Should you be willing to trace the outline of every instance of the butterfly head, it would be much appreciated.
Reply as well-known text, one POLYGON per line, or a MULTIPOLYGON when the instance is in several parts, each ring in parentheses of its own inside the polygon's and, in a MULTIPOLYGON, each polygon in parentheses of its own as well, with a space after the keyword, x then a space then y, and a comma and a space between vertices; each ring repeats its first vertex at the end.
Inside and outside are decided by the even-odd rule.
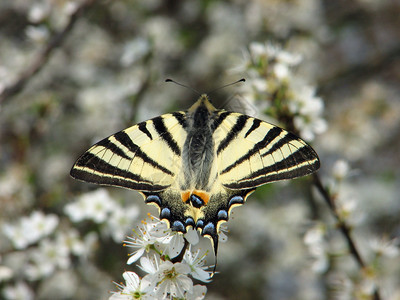
POLYGON ((193 113, 197 111, 197 110, 201 108, 204 109, 204 108, 210 113, 215 111, 216 109, 211 103, 207 94, 202 94, 196 102, 190 107, 188 111, 189 113, 193 113))

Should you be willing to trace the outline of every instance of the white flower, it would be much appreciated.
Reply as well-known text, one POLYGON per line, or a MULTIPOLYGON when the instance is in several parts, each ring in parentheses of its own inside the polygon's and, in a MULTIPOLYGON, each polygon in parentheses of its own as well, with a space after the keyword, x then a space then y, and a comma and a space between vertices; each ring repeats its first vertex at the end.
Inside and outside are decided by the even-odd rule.
POLYGON ((124 237, 127 233, 132 227, 132 223, 135 221, 139 214, 139 210, 137 206, 124 207, 115 206, 110 215, 107 221, 107 225, 106 229, 110 234, 114 240, 114 241, 118 243, 122 241, 124 237))
POLYGON ((2 227, 4 234, 12 241, 15 248, 18 249, 23 249, 27 247, 27 246, 36 242, 42 238, 52 233, 57 226, 59 221, 58 217, 53 214, 46 215, 40 211, 35 211, 28 217, 22 217, 18 224, 13 225, 5 223, 2 227))
POLYGON ((192 228, 189 228, 187 231, 186 235, 185 233, 185 239, 192 245, 196 245, 199 241, 199 236, 198 231, 192 228))
POLYGON ((155 275, 159 270, 159 266, 158 261, 161 259, 155 255, 154 255, 152 259, 151 259, 147 257, 141 257, 140 260, 140 267, 141 269, 149 274, 155 275))
MULTIPOLYGON (((0 265, 0 283, 4 281, 9 280, 13 275, 13 270, 11 268, 4 266, 0 265)), ((0 255, 0 263, 2 257, 0 255)))
POLYGON ((165 240, 169 235, 170 231, 167 226, 164 222, 160 222, 157 218, 152 218, 149 222, 145 222, 138 226, 137 230, 134 230, 134 234, 137 236, 130 237, 125 241, 125 245, 130 247, 138 249, 131 253, 127 263, 131 264, 139 259, 145 252, 149 252, 152 246, 157 242, 165 240))
POLYGON ((49 31, 47 27, 42 25, 38 26, 28 26, 25 31, 26 35, 35 42, 38 43, 43 43, 48 40, 49 35, 49 31))
POLYGON ((70 252, 75 255, 80 256, 84 253, 85 253, 85 245, 81 239, 78 232, 74 229, 70 229, 66 232, 59 232, 57 235, 56 240, 56 244, 62 247, 69 249, 69 253, 70 252))
POLYGON ((353 225, 359 224, 364 221, 365 217, 366 216, 364 211, 360 209, 359 208, 357 199, 351 196, 347 196, 345 193, 341 193, 336 202, 338 215, 350 225, 355 226, 353 225))
POLYGON ((82 201, 82 197, 81 199, 72 203, 67 204, 64 209, 65 214, 70 218, 72 222, 79 222, 85 219, 86 219, 87 209, 87 205, 86 201, 82 201))
POLYGON ((156 276, 158 283, 156 290, 156 295, 159 297, 165 297, 169 295, 173 297, 183 298, 185 295, 185 293, 193 293, 193 283, 191 279, 187 276, 191 271, 190 267, 186 264, 182 263, 175 263, 175 264, 170 261, 164 261, 160 266, 158 271, 155 276, 156 276))
POLYGON ((384 238, 379 239, 375 238, 370 240, 369 243, 371 248, 375 253, 378 256, 385 256, 388 258, 394 258, 398 256, 400 252, 399 247, 399 239, 395 238, 396 239, 388 240, 389 239, 382 237, 384 238))
POLYGON ((80 196, 76 202, 69 204, 65 207, 65 213, 70 217, 73 222, 77 222, 81 221, 85 219, 90 219, 97 223, 103 223, 107 219, 108 215, 117 205, 115 201, 111 197, 106 189, 101 188, 94 191, 86 193, 80 196))
POLYGON ((284 80, 282 79, 287 79, 290 75, 290 71, 288 65, 280 63, 276 63, 273 68, 273 72, 275 76, 279 79, 284 80))
POLYGON ((316 224, 316 225, 308 230, 304 236, 304 243, 309 246, 311 246, 317 244, 323 243, 326 229, 325 230, 325 226, 322 224, 316 224))
POLYGON ((248 85, 253 88, 256 93, 266 93, 268 89, 268 85, 266 80, 262 78, 252 78, 251 80, 250 78, 248 85))
POLYGON ((200 249, 193 253, 191 251, 191 247, 185 251, 184 258, 183 257, 184 261, 185 262, 190 266, 191 270, 190 275, 194 278, 201 281, 206 282, 210 282, 210 276, 211 272, 207 271, 204 270, 208 268, 208 267, 204 265, 205 261, 204 260, 206 253, 201 256, 200 255, 200 249))
POLYGON ((194 286, 193 287, 193 292, 191 293, 187 292, 186 295, 185 300, 199 300, 204 299, 207 291, 207 289, 205 286, 201 285, 196 285, 194 286))
POLYGON ((112 295, 109 299, 111 300, 122 299, 154 299, 154 287, 150 281, 145 277, 141 280, 136 273, 132 272, 124 272, 123 277, 125 280, 125 285, 121 284, 117 284, 121 291, 112 295))
POLYGON ((87 208, 89 213, 89 217, 96 223, 103 223, 107 218, 109 213, 116 205, 115 201, 111 197, 106 189, 99 189, 93 192, 88 193, 83 196, 85 200, 83 201, 87 201, 87 208))
POLYGON ((312 258, 313 258, 312 269, 314 272, 321 273, 325 272, 329 266, 329 262, 328 255, 326 250, 327 246, 324 239, 325 233, 325 226, 322 224, 317 224, 306 232, 304 236, 304 242, 308 247, 309 252, 312 258))
MULTIPOLYGON (((118 292, 110 292, 113 294, 107 299, 110 300, 134 300, 134 299, 131 295, 127 294, 122 294, 122 292, 120 291, 118 292)), ((118 284, 117 285, 123 289, 123 286, 118 284)))
POLYGON ((59 219, 56 215, 52 214, 45 215, 42 211, 36 211, 31 214, 29 218, 22 218, 22 226, 26 231, 26 233, 29 237, 31 244, 39 240, 39 239, 52 233, 59 223, 59 219))
POLYGON ((4 225, 3 223, 2 229, 3 233, 10 239, 16 249, 25 249, 30 243, 27 236, 26 237, 25 232, 22 226, 7 224, 9 223, 5 223, 4 225))
POLYGON ((315 96, 315 90, 313 87, 305 85, 300 85, 296 83, 291 85, 293 98, 289 101, 289 108, 295 116, 293 121, 296 128, 300 131, 300 135, 307 141, 312 141, 316 134, 320 134, 326 131, 327 127, 326 121, 321 117, 324 107, 323 100, 319 97, 315 96))
POLYGON ((290 66, 295 66, 299 64, 302 60, 302 59, 301 55, 293 53, 291 53, 280 48, 276 55, 277 59, 278 62, 285 65, 290 66))
POLYGON ((228 238, 229 237, 225 234, 230 230, 228 230, 227 223, 225 222, 220 224, 218 232, 218 241, 223 243, 227 242, 228 238))
POLYGON ((166 237, 161 241, 166 247, 163 253, 167 255, 171 258, 178 256, 181 252, 184 246, 184 239, 182 233, 175 231, 171 231, 170 235, 166 237))
POLYGON ((343 180, 348 174, 350 169, 349 165, 347 161, 341 159, 336 161, 332 168, 332 174, 335 179, 341 181, 339 180, 343 180))
POLYGON ((15 300, 29 300, 34 299, 34 295, 32 290, 30 289, 26 283, 19 281, 13 286, 7 286, 4 288, 2 293, 4 297, 4 299, 15 300))
POLYGON ((294 118, 294 124, 295 126, 300 132, 301 137, 305 140, 310 142, 314 140, 315 136, 315 134, 320 134, 326 131, 327 127, 326 121, 324 119, 320 118, 308 118, 301 116, 297 116, 295 117, 294 118))
POLYGON ((70 265, 69 249, 66 245, 60 244, 46 239, 41 241, 38 248, 33 250, 30 255, 33 263, 26 267, 26 274, 30 279, 34 280, 51 275, 55 270, 58 267, 62 269, 67 269, 70 265))
POLYGON ((46 1, 44 2, 38 2, 33 4, 30 9, 28 13, 28 20, 33 23, 37 23, 41 22, 46 18, 49 16, 50 10, 50 5, 46 1))
POLYGON ((266 42, 268 43, 263 44, 258 42, 254 42, 249 45, 250 54, 254 61, 256 62, 262 59, 266 59, 270 61, 276 60, 279 63, 288 67, 298 65, 302 59, 300 55, 291 53, 282 49, 281 47, 275 44, 266 42))
POLYGON ((265 57, 267 55, 266 50, 266 48, 264 44, 257 42, 252 42, 249 46, 249 50, 250 54, 253 59, 257 60, 261 57, 265 57))

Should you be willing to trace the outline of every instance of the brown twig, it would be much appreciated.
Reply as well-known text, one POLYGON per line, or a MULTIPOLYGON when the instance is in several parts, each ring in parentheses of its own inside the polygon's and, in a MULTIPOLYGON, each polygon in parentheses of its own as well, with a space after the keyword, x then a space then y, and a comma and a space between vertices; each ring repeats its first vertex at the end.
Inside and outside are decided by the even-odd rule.
MULTIPOLYGON (((338 227, 344 236, 345 238, 351 254, 354 258, 361 269, 365 269, 366 265, 351 235, 351 229, 349 225, 342 219, 338 213, 333 197, 331 196, 329 192, 326 188, 322 183, 318 174, 314 172, 313 177, 313 182, 317 189, 324 199, 329 207, 337 222, 338 227)), ((381 299, 378 287, 375 287, 373 298, 375 300, 381 300, 381 299)))
POLYGON ((55 49, 61 46, 68 34, 72 29, 76 22, 86 9, 96 1, 94 0, 84 0, 81 4, 71 15, 68 23, 63 30, 54 34, 29 67, 23 71, 21 73, 15 82, 4 88, 4 89, 0 94, 0 105, 14 96, 22 90, 33 76, 37 74, 45 65, 51 56, 55 49))
POLYGON ((351 229, 347 223, 339 216, 335 203, 328 191, 323 185, 318 174, 314 172, 313 177, 313 182, 317 189, 323 197, 329 207, 337 222, 339 228, 345 237, 349 248, 351 253, 354 257, 358 264, 360 268, 365 268, 366 266, 353 240, 350 235, 351 229))

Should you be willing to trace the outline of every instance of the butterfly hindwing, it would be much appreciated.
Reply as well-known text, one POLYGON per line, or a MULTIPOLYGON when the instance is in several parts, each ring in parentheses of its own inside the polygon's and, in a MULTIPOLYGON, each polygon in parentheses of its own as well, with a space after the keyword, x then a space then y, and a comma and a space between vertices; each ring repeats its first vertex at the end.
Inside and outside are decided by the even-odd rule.
POLYGON ((104 139, 93 146, 78 159, 71 171, 71 176, 78 179, 93 183, 119 186, 142 191, 159 191, 167 188, 174 182, 175 178, 181 167, 180 157, 182 149, 182 145, 186 135, 181 112, 166 114, 138 124, 104 139))

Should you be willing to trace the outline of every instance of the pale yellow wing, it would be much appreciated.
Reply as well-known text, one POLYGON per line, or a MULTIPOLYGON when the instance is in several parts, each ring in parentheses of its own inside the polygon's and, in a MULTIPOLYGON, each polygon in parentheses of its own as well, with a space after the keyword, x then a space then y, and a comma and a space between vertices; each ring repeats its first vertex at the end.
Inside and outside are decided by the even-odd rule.
POLYGON ((100 184, 119 186, 141 191, 159 191, 167 188, 173 184, 181 167, 181 154, 186 135, 183 125, 185 116, 185 112, 177 112, 160 116, 138 124, 117 133, 95 144, 77 160, 71 170, 71 177, 85 181, 100 184))

